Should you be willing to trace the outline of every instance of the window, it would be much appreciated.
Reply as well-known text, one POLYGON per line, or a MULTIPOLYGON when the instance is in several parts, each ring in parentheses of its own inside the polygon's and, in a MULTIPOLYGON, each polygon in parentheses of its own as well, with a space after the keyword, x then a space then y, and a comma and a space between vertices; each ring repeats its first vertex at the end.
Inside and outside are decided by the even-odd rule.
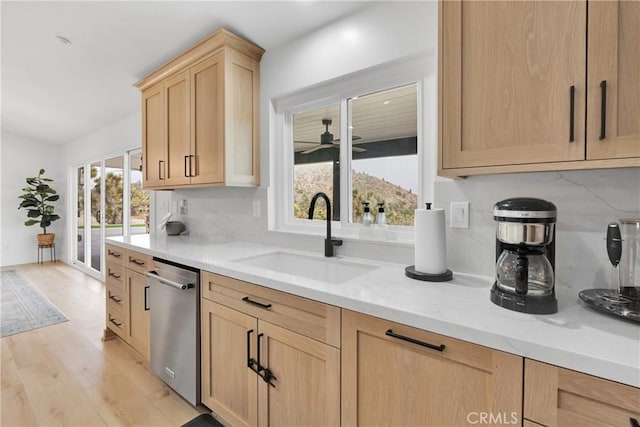
MULTIPOLYGON (((361 223, 365 203, 374 214, 380 206, 385 209, 388 225, 412 226, 417 202, 418 172, 417 143, 417 106, 416 85, 412 84, 361 96, 346 99, 347 120, 342 130, 340 118, 340 105, 336 104, 299 113, 293 115, 293 148, 294 152, 293 183, 293 218, 304 220, 308 218, 308 207, 313 194, 320 191, 328 194, 332 207, 332 218, 336 220, 347 220, 351 223, 361 223), (344 207, 340 195, 344 187, 349 191, 348 205, 344 207), (349 170, 342 168, 340 159, 346 155, 351 166, 349 170), (346 148, 341 150, 341 135, 344 131, 348 135, 346 148), (345 186, 340 183, 343 179, 348 181, 345 186)), ((323 206, 319 206, 315 220, 326 220, 326 213, 323 206)))
POLYGON ((414 226, 414 212, 417 207, 418 175, 417 134, 417 87, 413 84, 350 99, 351 123, 349 127, 352 135, 351 158, 351 184, 352 202, 350 220, 354 223, 361 223, 364 203, 369 203, 372 212, 377 212, 377 207, 384 207, 388 225, 414 226))
POLYGON ((271 139, 271 184, 269 188, 269 230, 319 235, 323 233, 327 213, 323 202, 317 203, 313 220, 307 219, 311 197, 318 192, 325 192, 331 201, 333 230, 336 235, 344 238, 385 239, 387 235, 403 244, 413 240, 414 211, 425 200, 432 200, 436 169, 435 149, 437 140, 436 111, 437 81, 430 56, 417 56, 327 81, 278 99, 272 99, 273 110, 270 119, 276 137, 271 139), (389 233, 362 233, 362 219, 365 203, 376 218, 379 206, 385 210, 389 233))

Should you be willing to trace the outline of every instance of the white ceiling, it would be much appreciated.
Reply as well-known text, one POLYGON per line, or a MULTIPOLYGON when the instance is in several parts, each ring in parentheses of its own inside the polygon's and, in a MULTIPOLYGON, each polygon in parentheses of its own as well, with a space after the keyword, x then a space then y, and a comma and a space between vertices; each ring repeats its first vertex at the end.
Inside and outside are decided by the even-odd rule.
POLYGON ((40 1, 1 1, 1 43, 1 104, 2 130, 38 141, 61 144, 69 142, 125 117, 139 109, 139 93, 131 84, 221 26, 269 50, 372 4, 367 1, 237 1, 40 1), (57 34, 65 37, 73 43, 67 46, 56 39, 57 34))

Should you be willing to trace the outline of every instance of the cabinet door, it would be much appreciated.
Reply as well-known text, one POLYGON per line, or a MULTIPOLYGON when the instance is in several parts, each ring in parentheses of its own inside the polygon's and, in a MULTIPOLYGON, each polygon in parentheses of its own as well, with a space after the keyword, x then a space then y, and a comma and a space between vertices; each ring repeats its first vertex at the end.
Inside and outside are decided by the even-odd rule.
POLYGON ((586 1, 549 2, 545 1, 512 1, 490 2, 468 1, 446 1, 440 3, 442 45, 440 62, 441 162, 443 169, 578 160, 584 159, 584 133, 586 69, 586 1), (575 88, 572 105, 571 86, 575 88))
POLYGON ((259 425, 264 426, 340 426, 340 351, 336 348, 263 321, 259 321, 260 334, 265 334, 259 338, 261 349, 261 359, 259 363, 269 369, 276 378, 272 380, 273 386, 259 379, 259 425))
POLYGON ((225 181, 227 185, 246 186, 258 186, 260 182, 259 157, 259 102, 259 62, 233 49, 227 49, 225 60, 225 138, 226 142, 225 149, 226 168, 225 173, 225 181))
POLYGON ((202 394, 202 402, 222 418, 234 426, 257 426, 257 375, 247 366, 248 354, 255 360, 257 329, 257 319, 205 299, 201 299, 202 394))
POLYGON ((588 73, 589 81, 587 132, 587 159, 603 159, 640 157, 640 1, 611 1, 605 2, 595 1, 589 3, 588 73))
POLYGON ((549 427, 564 426, 633 426, 632 419, 640 424, 640 389, 621 384, 547 364, 527 359, 525 363, 525 387, 524 414, 526 418, 549 427))
POLYGON ((512 425, 521 423, 523 361, 520 357, 365 315, 343 310, 342 377, 342 426, 463 426, 480 423, 482 413, 492 417, 491 425, 512 425), (445 347, 440 351, 428 348, 425 344, 445 347))
POLYGON ((162 82, 147 89, 142 92, 142 139, 144 188, 151 188, 163 185, 165 174, 166 148, 164 134, 164 95, 162 82))
POLYGON ((127 281, 129 297, 129 343, 134 349, 148 361, 150 360, 150 316, 148 296, 148 288, 146 277, 139 273, 127 269, 127 281))
POLYGON ((180 185, 189 184, 190 180, 189 173, 190 137, 190 86, 189 71, 186 71, 164 81, 164 92, 166 109, 166 139, 167 149, 166 178, 164 182, 167 185, 180 185))
POLYGON ((224 53, 219 53, 195 65, 191 70, 191 153, 191 184, 218 183, 222 184, 224 180, 224 92, 224 53))

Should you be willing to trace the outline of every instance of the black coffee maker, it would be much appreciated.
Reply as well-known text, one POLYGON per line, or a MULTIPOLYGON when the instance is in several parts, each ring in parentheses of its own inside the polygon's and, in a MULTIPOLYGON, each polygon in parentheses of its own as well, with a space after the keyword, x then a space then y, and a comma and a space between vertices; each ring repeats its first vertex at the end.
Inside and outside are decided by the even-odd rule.
POLYGON ((558 211, 553 203, 535 198, 511 198, 496 203, 493 208, 494 219, 497 223, 496 240, 496 279, 491 290, 491 301, 498 305, 511 310, 535 314, 551 314, 557 312, 557 300, 555 296, 555 225, 558 211))

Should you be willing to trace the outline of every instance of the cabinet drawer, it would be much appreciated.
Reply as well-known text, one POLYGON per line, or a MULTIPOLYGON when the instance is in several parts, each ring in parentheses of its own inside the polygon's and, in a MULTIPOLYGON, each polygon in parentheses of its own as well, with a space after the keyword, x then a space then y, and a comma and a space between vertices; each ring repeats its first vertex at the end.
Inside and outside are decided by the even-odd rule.
POLYGON ((125 266, 130 269, 143 274, 150 269, 151 269, 152 257, 148 255, 137 252, 131 251, 127 251, 126 255, 126 261, 125 266))
POLYGON ((222 304, 271 323, 339 348, 340 344, 340 309, 336 307, 238 280, 207 272, 202 273, 202 297, 222 304))
POLYGON ((124 310, 121 310, 119 306, 114 302, 108 299, 107 302, 107 327, 120 336, 123 340, 128 341, 128 326, 127 317, 124 310))
POLYGON ((107 282, 106 289, 106 294, 108 302, 114 305, 125 313, 128 311, 128 299, 123 287, 117 286, 107 282))
POLYGON ((107 262, 106 267, 106 283, 114 286, 119 287, 124 291, 125 275, 125 266, 111 262, 107 262))
POLYGON ((630 426, 632 417, 640 423, 640 389, 570 370, 531 360, 525 359, 525 383, 524 414, 525 418, 549 427, 572 425, 611 426, 630 426))
POLYGON ((111 263, 123 265, 125 258, 126 254, 126 250, 112 245, 106 245, 106 262, 111 263))

